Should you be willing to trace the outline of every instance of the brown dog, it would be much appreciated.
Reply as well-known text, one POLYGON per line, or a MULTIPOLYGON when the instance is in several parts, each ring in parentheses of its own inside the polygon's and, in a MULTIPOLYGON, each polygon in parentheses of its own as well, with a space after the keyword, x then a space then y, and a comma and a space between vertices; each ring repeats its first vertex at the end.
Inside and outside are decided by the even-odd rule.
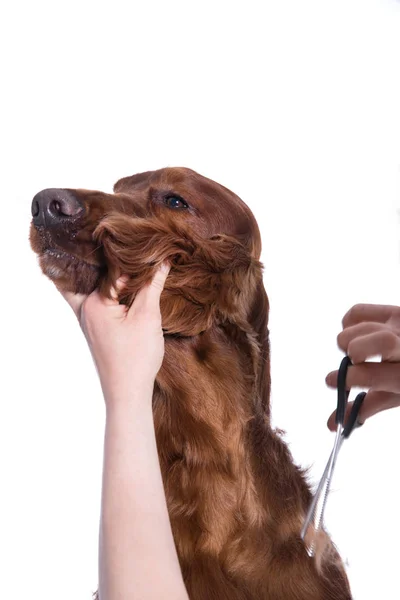
POLYGON ((118 180, 113 194, 82 190, 48 189, 36 194, 32 204, 31 247, 39 256, 41 269, 60 289, 89 294, 96 288, 106 295, 121 273, 131 276, 119 301, 130 306, 138 290, 150 280, 156 268, 166 259, 172 266, 161 299, 162 322, 165 333, 165 359, 155 382, 153 405, 159 457, 173 533, 190 600, 351 600, 351 595, 344 570, 331 542, 319 567, 307 554, 299 533, 312 496, 302 471, 295 466, 287 446, 270 424, 270 372, 268 319, 269 305, 262 278, 260 233, 253 214, 240 198, 222 186, 185 168, 167 168, 118 180))

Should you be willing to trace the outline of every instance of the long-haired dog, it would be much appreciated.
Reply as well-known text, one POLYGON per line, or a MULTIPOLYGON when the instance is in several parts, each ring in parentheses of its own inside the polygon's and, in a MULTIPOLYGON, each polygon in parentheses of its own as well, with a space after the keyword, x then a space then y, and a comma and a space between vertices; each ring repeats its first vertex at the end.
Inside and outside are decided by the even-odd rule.
POLYGON ((343 566, 328 536, 325 541, 328 548, 319 564, 308 555, 299 533, 312 496, 304 474, 295 464, 279 432, 272 429, 270 421, 270 365, 268 319, 269 305, 262 278, 260 233, 255 218, 243 201, 228 189, 186 168, 168 168, 134 175, 117 181, 113 194, 77 189, 46 189, 33 197, 30 245, 39 256, 40 267, 59 289, 89 294, 96 288, 109 298, 110 288, 122 273, 130 276, 119 300, 130 307, 138 290, 151 280, 156 268, 165 260, 172 264, 161 299, 162 324, 165 334, 165 357, 154 386, 153 407, 159 456, 169 513, 184 580, 191 600, 351 600, 351 594, 343 566))

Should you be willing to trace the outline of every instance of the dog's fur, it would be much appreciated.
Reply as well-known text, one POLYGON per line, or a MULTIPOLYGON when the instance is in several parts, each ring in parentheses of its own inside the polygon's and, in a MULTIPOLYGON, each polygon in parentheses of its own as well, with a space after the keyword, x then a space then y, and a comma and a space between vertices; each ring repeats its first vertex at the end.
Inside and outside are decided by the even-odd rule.
POLYGON ((299 533, 312 496, 304 474, 294 463, 280 432, 270 428, 270 365, 268 319, 269 305, 262 278, 260 229, 248 207, 230 190, 186 168, 167 168, 121 179, 114 187, 114 194, 83 190, 70 190, 86 208, 84 215, 49 228, 31 225, 30 244, 39 255, 41 268, 61 289, 90 294, 96 287, 106 296, 120 274, 131 276, 119 301, 130 306, 138 290, 150 280, 157 267, 166 260, 173 264, 160 301, 165 335, 165 359, 155 381, 153 407, 160 463, 172 528, 184 579, 191 600, 351 600, 351 594, 342 564, 326 535, 330 549, 319 566, 307 554, 299 533), (186 201, 187 207, 172 198, 178 196, 186 201), (55 256, 54 249, 67 251, 55 256))

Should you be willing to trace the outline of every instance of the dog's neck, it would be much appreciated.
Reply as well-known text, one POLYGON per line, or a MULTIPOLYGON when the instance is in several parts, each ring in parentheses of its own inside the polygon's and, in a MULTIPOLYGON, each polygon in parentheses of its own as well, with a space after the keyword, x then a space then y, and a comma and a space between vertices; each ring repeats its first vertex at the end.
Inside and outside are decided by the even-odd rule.
POLYGON ((262 524, 266 518, 266 512, 258 497, 257 485, 254 477, 249 439, 249 425, 254 416, 255 407, 254 402, 255 381, 253 360, 251 355, 240 352, 237 343, 220 328, 216 328, 194 338, 167 339, 164 362, 156 383, 154 397, 154 416, 160 461, 173 530, 180 530, 176 540, 185 539, 189 533, 181 531, 190 519, 190 533, 205 550, 218 553, 235 527, 262 524))

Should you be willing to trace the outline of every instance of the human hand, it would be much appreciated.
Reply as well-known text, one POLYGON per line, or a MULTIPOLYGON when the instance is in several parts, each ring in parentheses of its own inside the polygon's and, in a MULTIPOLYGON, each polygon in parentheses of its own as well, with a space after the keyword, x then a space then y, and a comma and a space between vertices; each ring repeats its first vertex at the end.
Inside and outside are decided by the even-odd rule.
POLYGON ((169 270, 169 265, 162 265, 149 285, 139 290, 130 309, 118 303, 118 296, 127 281, 127 276, 120 277, 111 291, 112 299, 103 298, 96 290, 88 296, 60 291, 75 313, 88 343, 101 383, 106 403, 119 396, 132 397, 132 390, 153 389, 155 378, 162 364, 164 353, 164 340, 161 322, 160 298, 169 270))
MULTIPOLYGON (((391 408, 400 406, 400 307, 387 305, 357 304, 348 311, 342 320, 343 330, 337 337, 338 346, 349 356, 354 365, 349 367, 346 380, 346 389, 353 387, 369 388, 359 414, 359 419, 362 423, 368 418, 381 411, 391 408), (369 358, 377 355, 381 355, 381 362, 364 362, 369 358)), ((326 382, 329 387, 337 387, 338 370, 327 374, 326 382)), ((336 411, 329 417, 328 428, 333 432, 336 428, 335 417, 336 411)), ((352 401, 347 406, 346 417, 351 409, 352 401)))

